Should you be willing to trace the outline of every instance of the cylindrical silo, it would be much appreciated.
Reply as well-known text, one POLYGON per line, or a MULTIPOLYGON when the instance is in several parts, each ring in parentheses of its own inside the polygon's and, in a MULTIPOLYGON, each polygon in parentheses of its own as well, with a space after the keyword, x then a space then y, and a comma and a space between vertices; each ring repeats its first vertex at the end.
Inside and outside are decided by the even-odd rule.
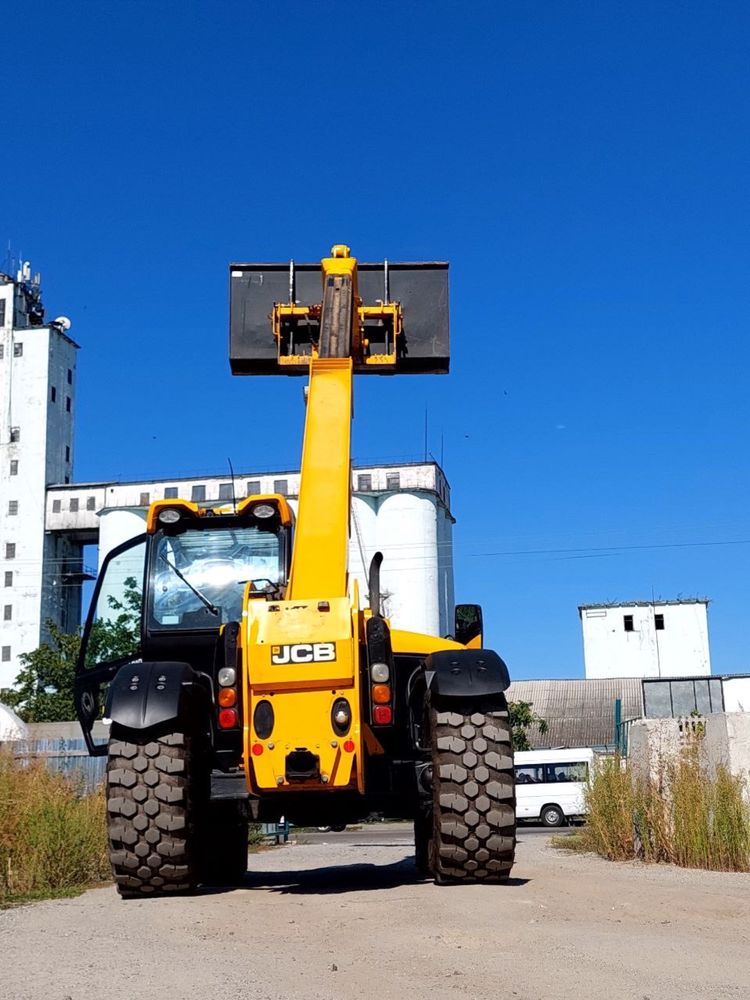
POLYGON ((147 512, 146 508, 104 508, 99 517, 98 563, 100 570, 106 556, 112 549, 126 541, 144 532, 147 512))
POLYGON ((453 520, 448 510, 440 505, 437 509, 438 574, 439 626, 439 632, 441 636, 452 634, 454 630, 454 616, 455 602, 452 534, 453 520))
MULTIPOLYGON (((117 617, 120 612, 118 605, 127 604, 127 594, 133 585, 139 592, 143 586, 145 559, 145 543, 114 557, 107 569, 97 603, 96 616, 104 619, 117 617)), ((105 508, 100 515, 99 556, 99 573, 108 554, 119 545, 145 532, 146 508, 105 508)))
POLYGON ((378 549, 377 518, 377 496, 357 494, 352 497, 352 511, 350 531, 348 560, 350 581, 355 578, 359 581, 360 607, 368 607, 368 574, 370 562, 374 554, 378 549))
POLYGON ((438 522, 437 499, 433 494, 419 491, 390 493, 381 499, 377 517, 377 533, 378 547, 384 556, 381 574, 381 590, 387 594, 384 610, 396 628, 436 635, 440 634, 438 554, 438 522))

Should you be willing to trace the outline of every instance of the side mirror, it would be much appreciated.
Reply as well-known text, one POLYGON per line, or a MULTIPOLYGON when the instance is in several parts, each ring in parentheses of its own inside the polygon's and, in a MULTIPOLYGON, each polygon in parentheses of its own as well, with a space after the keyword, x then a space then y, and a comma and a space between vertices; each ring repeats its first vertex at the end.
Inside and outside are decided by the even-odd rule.
POLYGON ((482 648, 483 642, 483 623, 481 606, 476 604, 460 604, 455 606, 455 615, 454 634, 456 641, 464 645, 470 645, 474 648, 482 648))

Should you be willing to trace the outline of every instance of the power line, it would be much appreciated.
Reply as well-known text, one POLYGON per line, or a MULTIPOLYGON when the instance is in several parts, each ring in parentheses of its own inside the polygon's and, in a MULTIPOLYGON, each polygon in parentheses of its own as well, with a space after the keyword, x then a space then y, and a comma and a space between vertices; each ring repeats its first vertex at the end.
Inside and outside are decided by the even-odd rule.
POLYGON ((494 557, 536 555, 560 555, 567 554, 581 556, 599 553, 603 554, 637 550, 686 548, 720 546, 736 546, 750 544, 750 539, 665 543, 659 543, 580 548, 555 548, 543 549, 507 550, 492 552, 482 552, 466 553, 470 557, 494 557))

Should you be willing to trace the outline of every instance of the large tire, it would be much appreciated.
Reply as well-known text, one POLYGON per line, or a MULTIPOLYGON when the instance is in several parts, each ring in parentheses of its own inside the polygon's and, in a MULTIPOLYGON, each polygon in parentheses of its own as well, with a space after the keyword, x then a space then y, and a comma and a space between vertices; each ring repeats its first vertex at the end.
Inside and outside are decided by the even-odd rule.
POLYGON ((217 885, 236 885, 242 882, 247 871, 249 828, 247 804, 243 801, 231 800, 223 801, 219 800, 210 803, 206 814, 207 818, 202 849, 202 874, 205 881, 217 885))
POLYGON ((436 882, 501 882, 509 876, 514 861, 516 821, 511 727, 505 698, 490 701, 458 700, 430 706, 433 773, 433 811, 432 864, 436 882))
POLYGON ((197 819, 208 798, 208 780, 198 765, 201 755, 194 753, 193 740, 185 732, 175 731, 155 739, 133 742, 125 738, 113 727, 108 749, 107 780, 107 804, 110 859, 118 891, 122 897, 140 897, 194 890, 199 880, 199 836, 197 819))

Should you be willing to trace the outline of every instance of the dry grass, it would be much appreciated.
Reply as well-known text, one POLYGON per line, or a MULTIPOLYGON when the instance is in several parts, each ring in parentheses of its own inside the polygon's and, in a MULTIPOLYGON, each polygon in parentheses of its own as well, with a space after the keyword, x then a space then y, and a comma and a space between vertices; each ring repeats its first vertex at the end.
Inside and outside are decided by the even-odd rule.
POLYGON ((71 893, 109 876, 105 824, 105 806, 103 792, 84 795, 74 783, 60 774, 49 771, 41 761, 21 767, 8 752, 0 751, 0 906, 17 901, 71 893))
POLYGON ((668 862, 684 867, 724 871, 750 872, 750 807, 744 797, 744 781, 721 767, 711 776, 702 765, 700 738, 689 742, 677 757, 662 764, 657 774, 649 779, 635 779, 619 758, 605 759, 593 774, 586 793, 588 813, 586 824, 580 832, 570 837, 557 838, 556 846, 577 850, 592 851, 612 860, 640 859, 647 862, 668 862))

